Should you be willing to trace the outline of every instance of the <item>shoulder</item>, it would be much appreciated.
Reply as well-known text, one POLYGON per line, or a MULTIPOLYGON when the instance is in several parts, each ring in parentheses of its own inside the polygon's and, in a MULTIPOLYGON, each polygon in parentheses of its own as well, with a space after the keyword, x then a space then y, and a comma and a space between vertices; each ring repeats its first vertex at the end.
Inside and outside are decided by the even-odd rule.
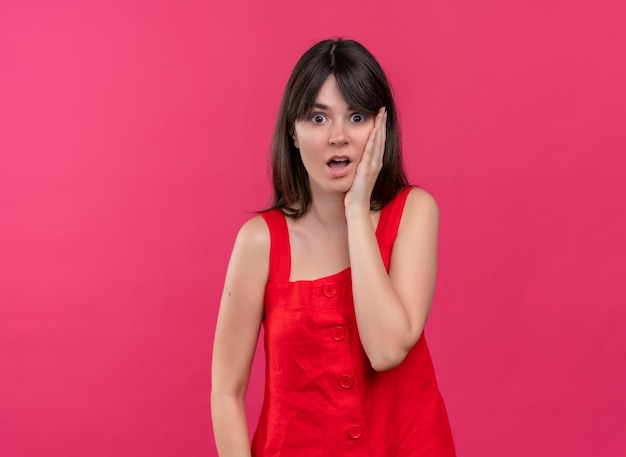
POLYGON ((405 203, 400 226, 400 230, 409 229, 417 227, 423 227, 426 225, 437 226, 439 218, 439 210, 437 202, 429 192, 421 188, 413 187, 408 192, 405 203))
POLYGON ((419 211, 434 212, 438 214, 438 206, 433 196, 427 190, 417 187, 412 187, 409 191, 405 205, 405 209, 412 211, 419 211))
POLYGON ((238 231, 234 249, 247 256, 254 258, 267 258, 270 250, 270 234, 268 226, 263 217, 259 215, 252 218, 245 222, 238 231))

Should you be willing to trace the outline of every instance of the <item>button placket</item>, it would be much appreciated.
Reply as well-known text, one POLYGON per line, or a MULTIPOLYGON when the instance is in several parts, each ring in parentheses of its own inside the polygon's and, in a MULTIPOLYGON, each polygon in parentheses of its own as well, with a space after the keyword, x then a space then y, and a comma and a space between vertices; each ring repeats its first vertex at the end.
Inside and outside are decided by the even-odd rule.
MULTIPOLYGON (((347 331, 345 327, 341 325, 336 325, 329 330, 330 338, 338 342, 344 340, 347 334, 347 331)), ((347 390, 352 389, 355 383, 354 377, 348 374, 339 375, 338 382, 340 388, 347 390)), ((321 289, 321 294, 329 300, 337 295, 337 290, 335 284, 329 282, 323 285, 321 289)), ((357 424, 348 426, 347 431, 348 438, 354 440, 361 438, 363 431, 361 426, 357 424)), ((354 395, 354 393, 349 395, 354 395)))

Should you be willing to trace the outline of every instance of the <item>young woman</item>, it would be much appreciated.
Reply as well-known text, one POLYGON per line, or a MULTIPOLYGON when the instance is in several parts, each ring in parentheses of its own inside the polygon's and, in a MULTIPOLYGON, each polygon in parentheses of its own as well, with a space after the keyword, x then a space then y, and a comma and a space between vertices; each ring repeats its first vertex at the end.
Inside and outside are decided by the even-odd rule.
POLYGON ((423 331, 430 310, 435 284, 437 257, 438 207, 426 190, 408 186, 402 165, 398 121, 394 102, 386 77, 374 57, 361 45, 351 40, 326 40, 315 45, 301 57, 288 81, 276 125, 272 149, 274 195, 272 208, 244 224, 236 239, 225 280, 215 336, 212 373, 212 411, 214 430, 219 455, 268 457, 357 456, 395 457, 456 455, 444 405, 438 389, 423 331), (265 397, 259 423, 250 446, 245 413, 245 399, 250 369, 261 324, 265 329, 266 375, 265 397))

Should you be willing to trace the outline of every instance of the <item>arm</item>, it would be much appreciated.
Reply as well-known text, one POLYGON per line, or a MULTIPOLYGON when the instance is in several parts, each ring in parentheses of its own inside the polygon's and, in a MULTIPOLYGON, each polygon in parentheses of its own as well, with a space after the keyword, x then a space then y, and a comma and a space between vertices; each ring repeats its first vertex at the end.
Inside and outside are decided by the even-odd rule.
POLYGON ((269 270, 269 260, 270 240, 268 228, 261 216, 252 219, 243 225, 237 236, 227 271, 216 327, 213 351, 211 405, 214 434, 219 455, 223 457, 250 457, 250 446, 245 411, 245 400, 252 360, 256 347, 263 314, 263 298, 269 270))
POLYGON ((436 278, 438 221, 438 208, 433 198, 425 190, 413 189, 408 195, 392 254, 389 275, 386 271, 380 253, 370 215, 370 201, 372 190, 382 166, 386 132, 386 112, 381 108, 376 118, 375 123, 358 166, 353 184, 345 198, 345 208, 348 227, 348 240, 352 277, 355 312, 361 342, 373 368, 379 371, 390 369, 401 363, 422 334, 432 303, 436 278))
POLYGON ((422 334, 431 306, 435 287, 437 258, 438 208, 433 198, 424 190, 414 188, 408 196, 392 254, 389 275, 385 269, 369 215, 358 216, 354 214, 348 220, 348 235, 356 318, 362 344, 374 369, 379 371, 392 368, 401 363, 422 334))

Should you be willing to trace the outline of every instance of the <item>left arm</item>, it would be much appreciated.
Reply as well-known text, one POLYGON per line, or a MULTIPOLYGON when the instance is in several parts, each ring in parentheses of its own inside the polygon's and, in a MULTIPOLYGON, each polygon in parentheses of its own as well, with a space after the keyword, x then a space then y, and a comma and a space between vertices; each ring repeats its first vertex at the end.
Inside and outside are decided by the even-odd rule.
POLYGON ((431 307, 436 281, 438 222, 438 208, 434 199, 423 189, 413 189, 408 196, 392 252, 389 275, 385 269, 370 216, 369 203, 372 188, 382 165, 382 155, 385 143, 384 114, 379 113, 351 189, 346 195, 346 216, 348 224, 348 239, 355 312, 361 342, 373 368, 378 371, 390 369, 400 364, 421 336, 431 307))

